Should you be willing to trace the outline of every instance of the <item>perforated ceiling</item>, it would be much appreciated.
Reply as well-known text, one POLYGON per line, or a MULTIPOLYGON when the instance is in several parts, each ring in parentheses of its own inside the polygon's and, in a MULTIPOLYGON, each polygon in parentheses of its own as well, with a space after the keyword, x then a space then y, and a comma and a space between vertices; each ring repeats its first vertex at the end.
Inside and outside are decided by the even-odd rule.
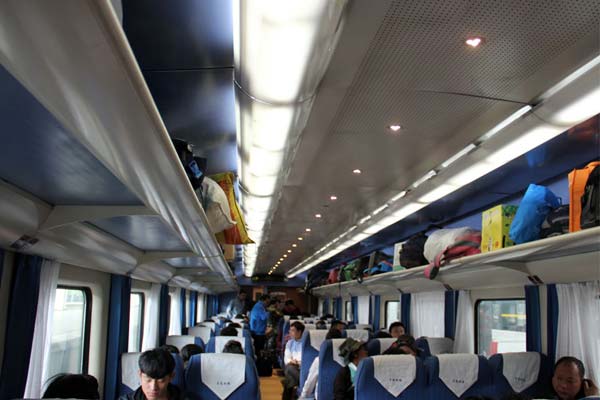
MULTIPOLYGON (((319 92, 300 145, 291 162, 292 167, 268 235, 269 240, 259 251, 257 273, 266 272, 294 243, 298 244, 276 273, 285 272, 360 218, 412 182, 462 148, 524 103, 529 103, 550 86, 599 52, 600 6, 598 1, 392 1, 384 13, 364 13, 364 2, 357 2, 350 8, 343 34, 319 92), (464 41, 471 36, 482 36, 485 42, 477 49, 466 46, 464 41), (392 135, 385 127, 397 123, 403 126, 397 135, 392 135), (345 64, 348 59, 361 59, 360 67, 345 64), (356 73, 345 77, 338 71, 356 68, 356 73), (370 40, 365 40, 366 27, 372 27, 370 40), (351 174, 355 167, 364 171, 361 175, 351 174), (339 197, 335 203, 328 200, 331 193, 339 197), (301 243, 296 239, 301 233, 306 238, 301 243), (324 218, 316 219, 314 213, 321 213, 324 218)), ((382 5, 370 3, 374 9, 382 5)))

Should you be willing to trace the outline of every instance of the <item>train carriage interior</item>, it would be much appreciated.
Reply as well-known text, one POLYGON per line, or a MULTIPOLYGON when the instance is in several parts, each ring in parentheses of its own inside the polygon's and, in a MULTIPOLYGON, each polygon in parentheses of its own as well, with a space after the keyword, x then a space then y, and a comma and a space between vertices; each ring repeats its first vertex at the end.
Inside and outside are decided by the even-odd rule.
POLYGON ((0 12, 0 400, 58 398, 121 400, 166 400, 539 399, 600 398, 600 6, 599 0, 2 0, 0 12))

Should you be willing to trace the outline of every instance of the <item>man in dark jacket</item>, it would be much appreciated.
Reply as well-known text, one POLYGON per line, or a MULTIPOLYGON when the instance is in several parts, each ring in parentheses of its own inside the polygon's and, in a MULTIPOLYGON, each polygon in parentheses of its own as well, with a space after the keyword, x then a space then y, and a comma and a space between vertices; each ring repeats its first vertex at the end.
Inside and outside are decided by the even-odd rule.
POLYGON ((135 391, 126 395, 121 396, 119 400, 186 400, 187 398, 181 390, 176 386, 170 383, 175 374, 175 363, 171 354, 168 351, 158 348, 142 353, 139 359, 139 373, 141 384, 139 388, 135 391))

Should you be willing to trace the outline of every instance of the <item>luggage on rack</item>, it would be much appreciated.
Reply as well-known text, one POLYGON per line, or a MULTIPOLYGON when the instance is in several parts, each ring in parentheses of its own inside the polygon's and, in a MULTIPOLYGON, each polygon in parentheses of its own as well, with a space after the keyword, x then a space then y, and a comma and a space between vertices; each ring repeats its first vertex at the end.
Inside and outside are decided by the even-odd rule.
POLYGON ((392 263, 386 260, 381 260, 380 262, 370 268, 366 269, 365 271, 365 275, 368 276, 372 276, 388 272, 393 271, 393 268, 392 263))
POLYGON ((338 283, 339 282, 340 268, 338 267, 339 268, 335 268, 330 271, 329 272, 327 280, 327 283, 330 284, 338 283))
POLYGON ((427 240, 427 236, 422 232, 412 236, 402 244, 402 250, 400 253, 400 265, 406 268, 411 268, 421 266, 427 264, 427 260, 424 256, 423 252, 425 243, 427 240))
POLYGON ((437 256, 445 251, 449 247, 459 241, 463 237, 471 234, 472 232, 477 231, 469 227, 459 227, 461 228, 441 229, 437 230, 431 233, 424 244, 423 254, 429 263, 434 262, 437 256))
POLYGON ((177 154, 183 166, 187 176, 194 190, 198 189, 201 186, 204 174, 200 169, 194 157, 192 147, 187 141, 180 139, 171 139, 177 154))
POLYGON ((573 232, 581 230, 582 209, 582 199, 587 187, 589 177, 597 168, 600 164, 600 161, 589 162, 583 169, 575 169, 569 173, 568 177, 569 185, 570 202, 569 223, 569 228, 570 232, 573 232))
POLYGON ((536 240, 540 238, 541 225, 550 211, 560 206, 560 200, 546 187, 534 184, 530 184, 520 204, 512 223, 510 227, 509 236, 516 244, 520 244, 536 240))
POLYGON ((462 236, 456 237, 456 241, 437 254, 435 258, 426 268, 424 272, 425 276, 429 279, 434 279, 439 271, 439 268, 453 260, 459 258, 480 253, 481 241, 481 231, 470 229, 462 234, 462 236))
POLYGON ((548 215, 542 224, 540 234, 540 238, 544 238, 556 236, 564 234, 569 232, 569 219, 570 205, 563 205, 550 211, 548 215))
POLYGON ((581 198, 581 217, 580 221, 581 229, 585 229, 597 226, 600 226, 600 166, 597 166, 590 174, 587 180, 584 192, 581 198))
POLYGON ((517 210, 519 206, 513 205, 498 205, 487 210, 482 213, 482 224, 481 229, 482 237, 481 250, 483 253, 493 251, 514 245, 509 236, 509 230, 517 210))

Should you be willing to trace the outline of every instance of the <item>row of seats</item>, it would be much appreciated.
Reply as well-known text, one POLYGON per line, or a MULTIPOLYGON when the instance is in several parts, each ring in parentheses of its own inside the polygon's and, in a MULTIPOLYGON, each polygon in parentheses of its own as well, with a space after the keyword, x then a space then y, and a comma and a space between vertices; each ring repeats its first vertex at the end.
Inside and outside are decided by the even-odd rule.
MULTIPOLYGON (((227 336, 208 336, 208 340, 205 342, 203 337, 197 336, 195 332, 190 335, 172 335, 167 337, 166 343, 174 346, 180 349, 184 346, 190 344, 196 344, 203 348, 205 353, 221 353, 224 346, 229 340, 236 340, 240 342, 244 350, 245 354, 254 359, 254 350, 250 333, 245 330, 241 330, 242 332, 237 337, 227 336)), ((196 328, 190 328, 191 330, 196 328)))

